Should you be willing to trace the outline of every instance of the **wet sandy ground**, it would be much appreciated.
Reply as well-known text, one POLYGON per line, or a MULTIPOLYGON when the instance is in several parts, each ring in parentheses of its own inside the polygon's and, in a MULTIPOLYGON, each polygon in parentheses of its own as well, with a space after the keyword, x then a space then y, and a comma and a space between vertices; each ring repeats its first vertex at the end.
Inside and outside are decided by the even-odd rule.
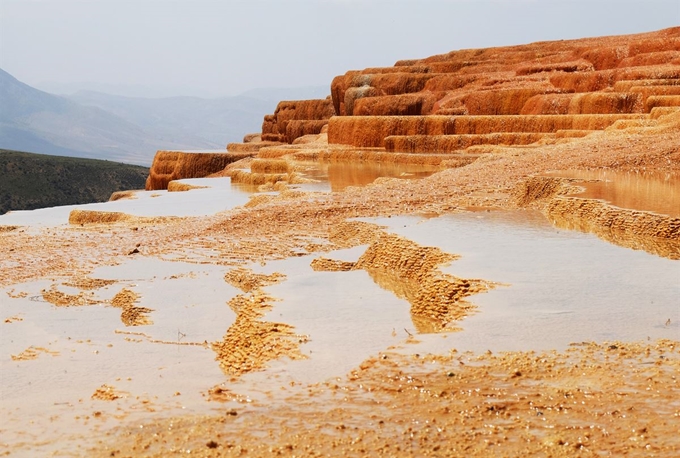
MULTIPOLYGON (((610 245, 589 235, 547 227, 533 244, 541 247, 551 230, 560 232, 551 239, 566 253, 586 239, 585 249, 612 247, 617 254, 610 262, 638 267, 639 282, 629 282, 632 300, 620 310, 609 295, 606 263, 584 277, 600 295, 595 308, 570 285, 554 291, 565 304, 548 303, 550 291, 531 290, 531 267, 523 266, 526 277, 514 277, 506 256, 484 265, 474 244, 451 244, 462 237, 435 225, 458 214, 478 221, 490 209, 516 209, 513 191, 523 178, 553 170, 609 168, 627 172, 640 168, 677 176, 680 166, 677 131, 653 136, 629 135, 530 149, 499 151, 464 168, 447 170, 417 181, 380 179, 374 185, 332 193, 298 188, 258 198, 255 205, 171 219, 173 202, 163 214, 129 213, 141 217, 111 224, 68 225, 62 215, 49 224, 0 218, 0 269, 2 412, 0 453, 12 456, 160 456, 293 455, 514 456, 526 454, 553 456, 591 455, 674 456, 680 449, 677 439, 680 318, 672 282, 679 262, 667 257, 610 245), (508 291, 529 307, 509 308, 508 291), (560 332, 525 333, 523 328, 540 331, 542 326, 560 332), (593 321, 611 321, 605 333, 593 321), (326 258, 315 271, 311 261, 326 258), (641 319, 621 319, 637 312, 641 319)), ((540 217, 541 200, 524 213, 528 220, 540 217)), ((214 197, 207 188, 178 193, 188 196, 214 197)), ((517 266, 536 261, 518 252, 517 266)), ((583 270, 577 251, 571 268, 583 270)), ((510 241, 518 235, 505 227, 510 241)))
POLYGON ((660 341, 647 344, 610 343, 603 345, 588 343, 574 346, 564 353, 459 354, 455 352, 445 356, 417 355, 406 357, 387 352, 365 362, 345 378, 298 389, 285 389, 292 394, 282 403, 273 403, 264 408, 235 407, 215 416, 177 418, 149 423, 117 432, 124 444, 114 444, 105 439, 90 452, 99 456, 239 456, 243 455, 322 456, 588 456, 604 454, 612 456, 675 456, 680 446, 676 430, 680 412, 678 376, 680 361, 676 342, 660 341))

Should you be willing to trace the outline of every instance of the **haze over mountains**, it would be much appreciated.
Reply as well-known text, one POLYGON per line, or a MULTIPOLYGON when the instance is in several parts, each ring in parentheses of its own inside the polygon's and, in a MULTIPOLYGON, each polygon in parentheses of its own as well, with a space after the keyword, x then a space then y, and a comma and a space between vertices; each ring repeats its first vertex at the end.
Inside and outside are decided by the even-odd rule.
POLYGON ((273 113, 279 100, 314 97, 325 88, 272 89, 254 90, 239 96, 205 99, 194 97, 145 98, 114 95, 92 91, 79 91, 70 95, 60 96, 41 91, 19 81, 0 68, 0 148, 47 154, 101 159, 149 166, 157 149, 224 149, 229 142, 240 141, 245 133, 260 131, 264 114, 273 113))

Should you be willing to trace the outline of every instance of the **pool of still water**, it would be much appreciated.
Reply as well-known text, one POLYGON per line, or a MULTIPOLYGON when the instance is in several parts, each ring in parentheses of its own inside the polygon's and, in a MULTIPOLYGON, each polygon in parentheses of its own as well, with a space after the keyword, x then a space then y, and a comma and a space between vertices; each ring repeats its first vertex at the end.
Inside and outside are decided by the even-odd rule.
MULTIPOLYGON (((18 321, 4 324, 0 338, 0 438, 0 453, 4 444, 12 444, 12 456, 43 456, 84 431, 110 428, 124 421, 147 417, 155 412, 172 413, 205 413, 215 406, 206 402, 203 395, 211 386, 224 380, 224 376, 214 359, 214 354, 207 343, 220 339, 234 320, 234 314, 225 301, 239 292, 223 280, 225 269, 221 267, 173 262, 141 257, 119 265, 97 269, 90 277, 117 280, 114 284, 96 291, 96 300, 108 300, 124 287, 141 295, 137 306, 149 308, 150 325, 127 327, 121 320, 121 309, 102 304, 78 307, 56 307, 42 300, 40 290, 51 287, 52 281, 40 281, 17 285, 7 289, 28 293, 26 297, 8 299, 7 291, 0 290, 0 310, 3 319, 12 318, 18 321), (91 398, 95 391, 104 385, 112 386, 121 397, 113 402, 91 398), (44 349, 35 360, 16 360, 12 359, 30 346, 44 349)), ((59 290, 75 294, 61 283, 64 279, 56 279, 59 290)))
POLYGON ((306 184, 300 187, 304 189, 323 191, 341 191, 350 186, 364 186, 372 183, 377 179, 383 177, 405 179, 415 179, 424 178, 438 171, 441 167, 429 165, 386 163, 362 163, 340 162, 296 162, 296 169, 306 178, 318 181, 318 183, 306 184))
POLYGON ((68 224, 68 218, 71 211, 75 209, 108 212, 122 212, 136 216, 149 217, 172 216, 184 217, 209 215, 245 204, 250 198, 251 192, 237 185, 232 185, 230 178, 179 179, 183 183, 203 187, 184 192, 169 192, 164 190, 152 191, 146 191, 140 190, 134 191, 134 198, 105 202, 44 208, 28 211, 12 211, 0 217, 0 225, 45 226, 56 226, 68 224))
POLYGON ((439 351, 449 348, 478 351, 533 350, 562 349, 574 342, 620 340, 630 341, 665 338, 680 340, 680 262, 609 244, 593 235, 557 229, 548 223, 542 215, 533 211, 514 211, 510 212, 480 212, 450 215, 426 220, 410 217, 376 220, 377 223, 389 225, 391 231, 424 245, 433 245, 462 257, 441 270, 463 278, 480 278, 508 285, 469 298, 478 308, 478 313, 461 321, 463 332, 450 334, 445 341, 432 336, 422 336, 439 351))
POLYGON ((680 176, 666 173, 634 172, 622 172, 607 170, 566 170, 548 173, 547 176, 556 176, 586 181, 577 185, 584 187, 584 191, 575 195, 581 198, 596 199, 605 201, 615 206, 622 208, 654 212, 674 217, 680 217, 680 176))
MULTIPOLYGON (((204 216, 226 211, 245 204, 253 194, 257 193, 257 187, 251 185, 232 183, 230 177, 212 178, 182 179, 177 181, 199 187, 186 192, 169 192, 165 190, 148 191, 140 190, 133 191, 133 198, 114 201, 77 205, 59 206, 26 211, 12 211, 0 216, 0 225, 14 225, 40 227, 66 225, 71 211, 75 209, 108 212, 121 212, 143 217, 177 216, 181 217, 204 216)), ((403 164, 338 163, 296 162, 296 167, 302 176, 315 182, 294 186, 303 190, 327 192, 340 191, 349 186, 364 186, 381 177, 391 177, 409 179, 422 178, 435 172, 438 167, 403 164)))

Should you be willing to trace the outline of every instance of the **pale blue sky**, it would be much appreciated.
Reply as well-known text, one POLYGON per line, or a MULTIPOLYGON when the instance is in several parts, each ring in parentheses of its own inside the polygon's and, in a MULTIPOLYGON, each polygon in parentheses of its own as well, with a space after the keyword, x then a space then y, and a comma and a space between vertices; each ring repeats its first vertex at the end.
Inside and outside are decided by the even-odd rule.
POLYGON ((644 32, 680 25, 680 1, 648 0, 627 1, 501 0, 492 1, 476 0, 252 0, 248 1, 182 0, 0 0, 0 67, 28 84, 93 82, 123 85, 139 85, 163 89, 166 94, 207 96, 234 95, 253 88, 329 85, 333 77, 352 69, 392 65, 399 59, 420 58, 457 49, 517 44, 537 41, 644 32))

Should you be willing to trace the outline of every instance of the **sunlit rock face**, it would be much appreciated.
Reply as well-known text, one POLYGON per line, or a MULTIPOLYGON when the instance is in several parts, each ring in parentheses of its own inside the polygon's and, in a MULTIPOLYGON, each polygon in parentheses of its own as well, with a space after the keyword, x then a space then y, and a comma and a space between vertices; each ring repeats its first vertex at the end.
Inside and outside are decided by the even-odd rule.
POLYGON ((207 152, 175 151, 166 151, 162 150, 157 152, 151 167, 149 176, 146 182, 145 190, 160 190, 167 189, 169 183, 174 180, 190 178, 200 178, 221 171, 230 164, 236 161, 252 155, 254 153, 207 152))
POLYGON ((331 98, 322 99, 295 101, 283 101, 279 103, 274 114, 265 116, 262 127, 262 140, 291 143, 300 136, 319 134, 327 123, 329 118, 335 114, 331 98))
POLYGON ((583 136, 570 135, 569 131, 587 132, 606 129, 620 119, 640 118, 647 119, 656 107, 680 107, 680 27, 650 33, 563 41, 533 43, 528 45, 455 51, 422 59, 397 62, 393 67, 353 70, 335 78, 330 87, 336 115, 329 124, 328 143, 387 149, 394 152, 431 153, 460 152, 471 146, 485 144, 524 145, 538 141, 547 142, 583 136), (489 135, 499 132, 506 134, 501 136, 489 135))
MULTIPOLYGON (((330 84, 330 95, 326 99, 281 101, 274 112, 264 117, 261 133, 246 134, 243 143, 232 143, 227 146, 229 152, 263 158, 305 154, 309 158, 332 157, 355 161, 422 163, 453 161, 460 167, 473 162, 478 154, 493 152, 495 147, 527 147, 577 142, 591 134, 604 131, 624 133, 631 129, 657 127, 677 123, 680 110, 680 26, 654 32, 632 35, 565 40, 495 48, 458 50, 421 59, 397 61, 394 66, 353 70, 335 77, 330 84)), ((164 189, 172 179, 206 176, 235 160, 235 156, 184 156, 176 152, 158 152, 146 189, 164 189)))

